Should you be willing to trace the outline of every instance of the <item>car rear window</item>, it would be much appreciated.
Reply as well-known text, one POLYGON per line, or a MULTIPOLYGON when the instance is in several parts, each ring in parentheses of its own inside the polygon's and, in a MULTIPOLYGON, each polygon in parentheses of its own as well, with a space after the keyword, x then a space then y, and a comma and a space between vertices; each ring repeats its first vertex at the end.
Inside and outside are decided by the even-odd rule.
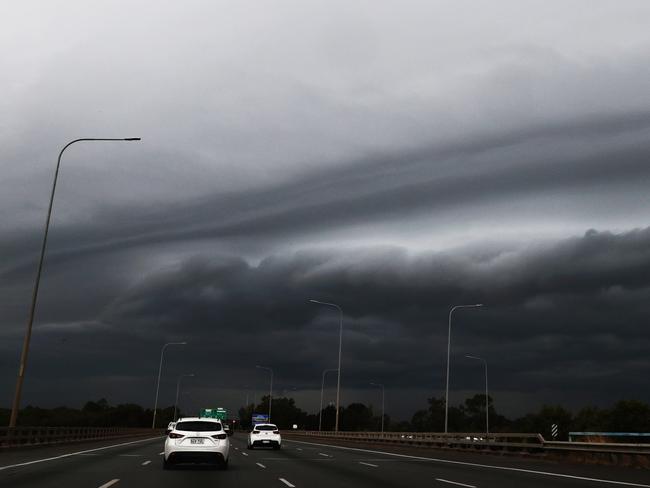
POLYGON ((176 425, 176 430, 196 432, 218 431, 222 430, 222 426, 220 422, 206 421, 188 421, 184 422, 178 422, 176 425))
POLYGON ((274 425, 259 425, 255 427, 256 430, 265 431, 270 431, 277 430, 277 427, 274 425))

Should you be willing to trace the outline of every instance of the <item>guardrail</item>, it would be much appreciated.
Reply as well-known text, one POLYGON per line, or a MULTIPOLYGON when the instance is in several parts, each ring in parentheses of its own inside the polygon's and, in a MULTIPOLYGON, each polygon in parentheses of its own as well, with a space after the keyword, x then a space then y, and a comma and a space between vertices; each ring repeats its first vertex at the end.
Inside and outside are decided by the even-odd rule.
POLYGON ((537 452, 544 448, 544 439, 540 434, 530 433, 496 433, 487 435, 483 433, 446 433, 400 432, 360 432, 303 431, 299 432, 291 432, 291 434, 313 437, 328 438, 334 438, 342 440, 398 444, 425 447, 461 449, 503 450, 537 452))
POLYGON ((39 446, 118 438, 159 434, 159 430, 137 428, 101 427, 50 427, 27 426, 14 428, 0 427, 0 449, 9 448, 39 446))
POLYGON ((612 464, 650 468, 650 444, 548 441, 540 434, 530 433, 464 433, 377 432, 292 431, 285 433, 289 436, 304 437, 373 443, 394 444, 403 446, 424 447, 441 449, 466 450, 500 453, 522 453, 549 457, 569 459, 579 462, 589 463, 612 464))

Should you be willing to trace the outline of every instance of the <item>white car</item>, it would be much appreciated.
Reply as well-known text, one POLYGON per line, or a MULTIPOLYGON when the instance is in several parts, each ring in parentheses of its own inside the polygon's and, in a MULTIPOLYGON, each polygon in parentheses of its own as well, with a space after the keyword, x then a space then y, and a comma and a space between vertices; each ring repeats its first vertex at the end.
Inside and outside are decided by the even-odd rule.
POLYGON ((163 468, 168 470, 176 464, 187 463, 207 463, 223 469, 228 468, 230 442, 221 422, 215 419, 192 417, 178 420, 172 431, 167 436, 164 447, 163 468))
POLYGON ((281 437, 278 428, 275 424, 256 424, 251 432, 249 433, 247 445, 248 449, 252 449, 256 447, 272 447, 275 449, 281 449, 281 437))

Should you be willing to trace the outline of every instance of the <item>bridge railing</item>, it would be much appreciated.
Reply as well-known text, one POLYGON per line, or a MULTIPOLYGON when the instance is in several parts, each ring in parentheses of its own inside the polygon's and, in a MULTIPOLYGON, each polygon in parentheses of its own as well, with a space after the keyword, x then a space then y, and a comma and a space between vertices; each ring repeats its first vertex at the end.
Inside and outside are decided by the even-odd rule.
POLYGON ((390 444, 419 447, 428 447, 446 449, 467 449, 487 451, 513 451, 543 454, 554 454, 563 455, 572 453, 578 455, 583 455, 587 453, 610 455, 626 455, 647 457, 650 461, 650 444, 620 443, 547 441, 541 434, 532 433, 450 433, 396 432, 368 432, 295 431, 286 433, 290 436, 294 435, 315 438, 390 444))
POLYGON ((407 445, 425 447, 468 449, 497 450, 539 451, 544 446, 544 439, 541 435, 534 433, 496 433, 492 434, 478 433, 446 433, 400 432, 370 432, 294 431, 287 434, 324 438, 332 438, 343 440, 407 445))
POLYGON ((0 427, 0 449, 9 448, 60 444, 86 441, 159 434, 158 430, 154 431, 150 429, 111 427, 55 427, 33 426, 21 426, 16 428, 0 427))

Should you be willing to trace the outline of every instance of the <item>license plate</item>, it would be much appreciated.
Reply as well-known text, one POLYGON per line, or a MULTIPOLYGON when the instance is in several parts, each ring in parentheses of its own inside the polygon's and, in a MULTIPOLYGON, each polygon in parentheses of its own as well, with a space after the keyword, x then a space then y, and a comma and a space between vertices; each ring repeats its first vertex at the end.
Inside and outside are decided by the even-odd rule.
POLYGON ((271 441, 267 440, 263 440, 263 443, 268 443, 271 441))
POLYGON ((204 442, 204 440, 202 439, 190 439, 190 444, 203 444, 204 442))

